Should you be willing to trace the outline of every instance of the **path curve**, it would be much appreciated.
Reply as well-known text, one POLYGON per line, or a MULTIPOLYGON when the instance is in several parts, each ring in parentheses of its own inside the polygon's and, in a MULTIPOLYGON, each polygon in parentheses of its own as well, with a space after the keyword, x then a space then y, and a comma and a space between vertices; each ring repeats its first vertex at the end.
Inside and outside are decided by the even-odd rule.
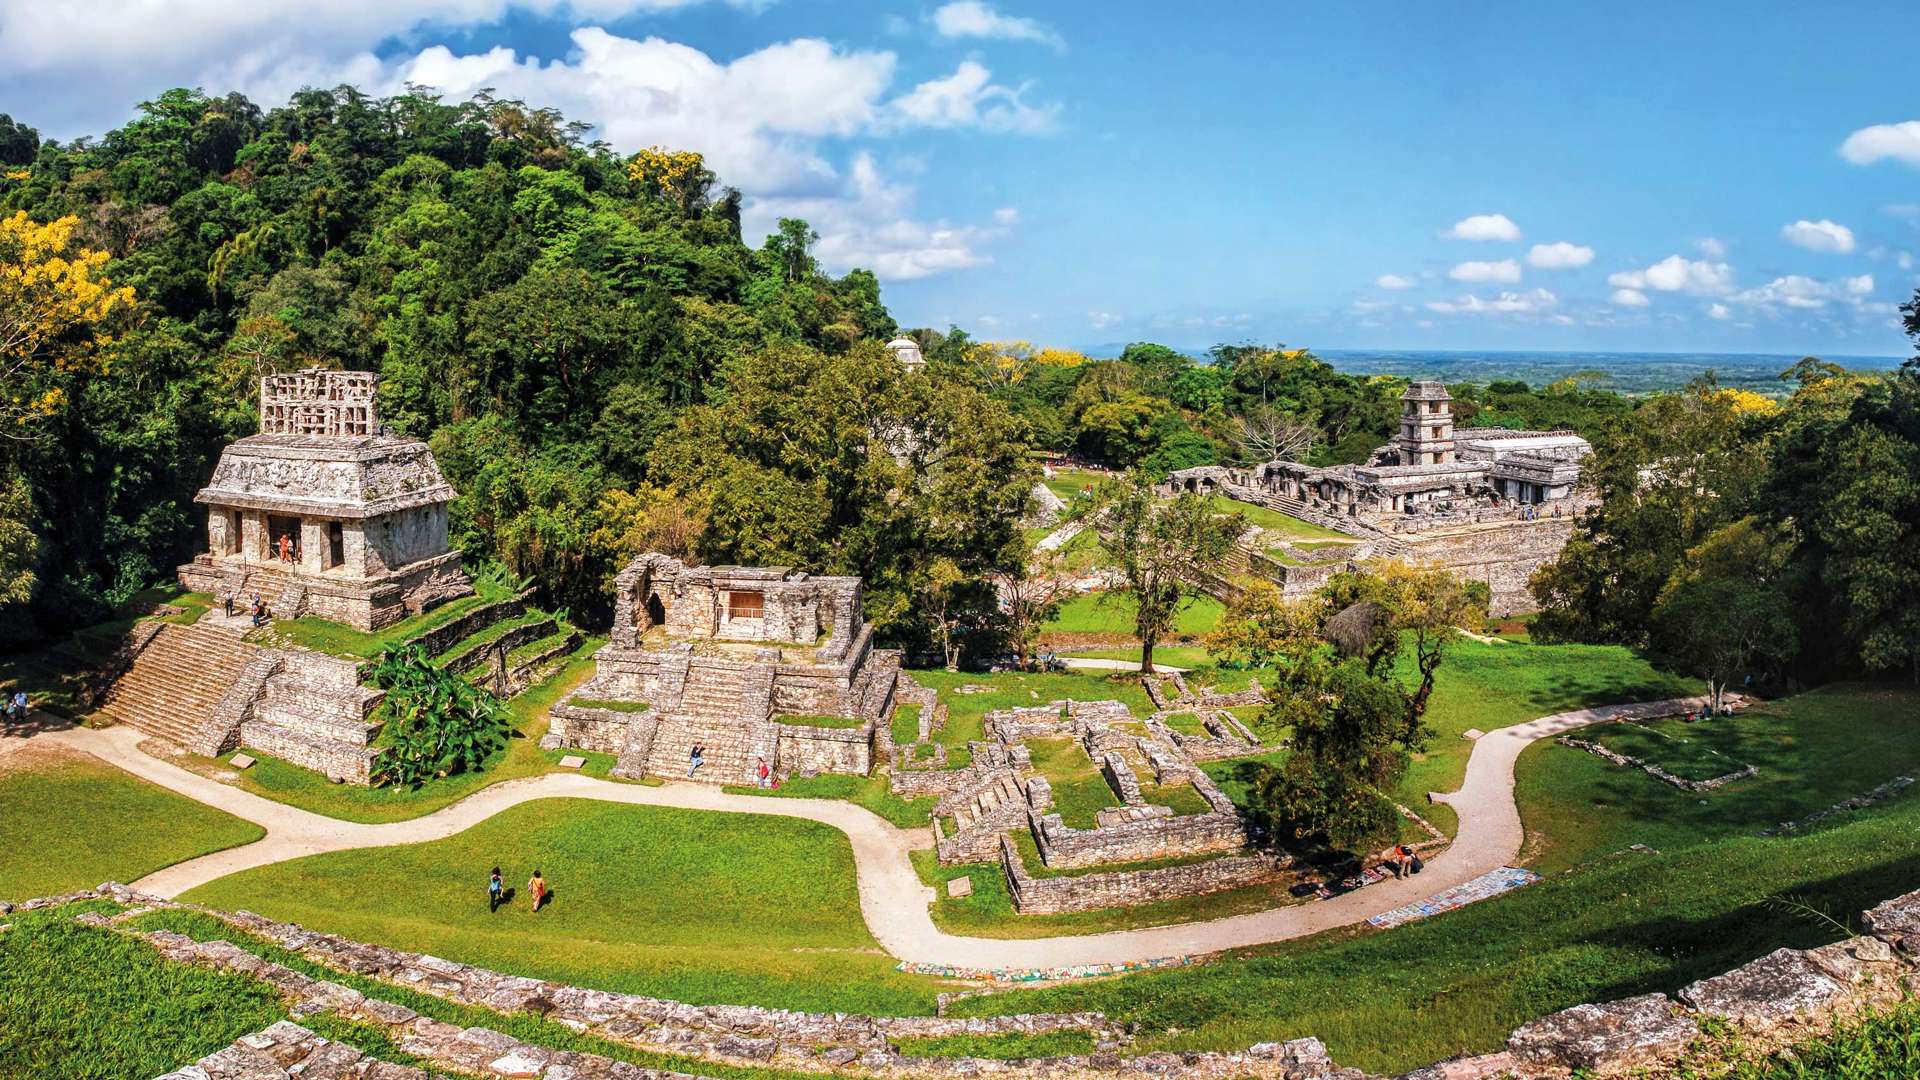
POLYGON ((345 822, 270 800, 202 776, 138 750, 141 733, 123 726, 99 730, 67 729, 34 737, 94 755, 136 776, 267 828, 263 840, 176 864, 133 883, 136 888, 168 898, 235 872, 323 852, 424 842, 451 836, 520 803, 547 798, 584 798, 616 803, 804 818, 838 828, 850 839, 856 863, 860 905, 869 930, 884 949, 904 962, 974 968, 1045 968, 1130 963, 1283 941, 1349 925, 1463 883, 1517 859, 1525 837, 1513 791, 1514 766, 1522 750, 1535 741, 1609 719, 1671 715, 1700 705, 1704 699, 1692 697, 1567 711, 1489 732, 1475 742, 1460 789, 1434 797, 1454 808, 1460 822, 1454 843, 1430 859, 1419 877, 1386 881, 1330 899, 1204 922, 1090 935, 1013 940, 956 936, 935 928, 929 910, 935 892, 920 881, 909 860, 908 851, 929 846, 924 830, 901 830, 866 809, 844 801, 733 795, 711 786, 677 783, 652 788, 560 772, 495 784, 432 814, 405 821, 375 824, 345 822))

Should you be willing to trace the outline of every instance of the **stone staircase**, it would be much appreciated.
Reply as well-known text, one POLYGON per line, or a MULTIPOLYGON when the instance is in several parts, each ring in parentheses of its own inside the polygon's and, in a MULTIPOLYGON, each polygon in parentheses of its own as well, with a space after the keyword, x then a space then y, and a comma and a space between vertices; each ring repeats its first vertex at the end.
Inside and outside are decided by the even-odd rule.
POLYGON ((720 720, 675 715, 662 718, 650 746, 645 771, 647 775, 668 779, 687 780, 690 751, 694 745, 702 745, 704 762, 690 779, 697 782, 717 784, 752 784, 757 782, 758 757, 772 765, 774 726, 770 721, 720 720))
POLYGON ((189 748, 199 742, 205 724, 259 651, 228 632, 211 628, 164 624, 110 690, 100 711, 149 735, 189 748))
POLYGON ((380 752, 369 746, 382 725, 370 717, 384 693, 359 683, 359 670, 353 663, 313 654, 288 654, 288 661, 276 675, 267 681, 249 719, 240 727, 240 741, 247 746, 346 782, 366 783, 376 768, 380 752))
POLYGON ((690 717, 721 720, 764 720, 771 714, 771 700, 774 671, 771 664, 721 664, 709 661, 693 667, 687 676, 684 689, 675 712, 690 717))
POLYGON ((954 823, 954 832, 940 836, 936 850, 941 864, 990 860, 997 855, 1000 836, 1010 829, 1022 826, 1027 820, 1028 803, 1016 773, 1010 769, 996 769, 983 776, 980 781, 942 798, 936 808, 936 815, 950 816, 954 823))

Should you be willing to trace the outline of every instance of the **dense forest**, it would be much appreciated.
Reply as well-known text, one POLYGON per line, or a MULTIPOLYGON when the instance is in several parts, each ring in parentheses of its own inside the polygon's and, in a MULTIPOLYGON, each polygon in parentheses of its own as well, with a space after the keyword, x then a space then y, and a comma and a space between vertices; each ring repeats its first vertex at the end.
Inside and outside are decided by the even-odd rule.
MULTIPOLYGON (((193 553, 201 527, 192 501, 225 442, 252 431, 258 376, 317 364, 379 371, 382 418, 397 432, 427 439, 457 490, 453 538, 475 564, 500 562, 590 623, 605 615, 610 574, 640 550, 866 576, 869 613, 889 642, 926 643, 929 609, 973 604, 975 627, 995 620, 988 579, 1027 560, 1022 520, 1042 452, 1159 474, 1193 465, 1289 457, 1321 465, 1360 461, 1395 431, 1405 378, 1341 373, 1306 350, 1236 343, 1197 357, 1141 342, 1114 359, 912 328, 930 363, 924 376, 900 370, 881 346, 898 328, 871 272, 824 273, 807 222, 784 219, 769 237, 742 236, 742 201, 693 152, 654 148, 623 157, 553 111, 486 96, 452 104, 422 90, 380 99, 345 88, 303 91, 279 108, 177 89, 141 106, 134 120, 96 140, 44 141, 27 123, 0 115, 0 421, 0 644, 23 644, 104 615, 193 553)), ((1799 390, 1779 403, 1703 380, 1681 393, 1628 398, 1584 374, 1540 387, 1510 381, 1452 386, 1461 425, 1578 430, 1596 442, 1595 481, 1608 499, 1541 582, 1543 634, 1679 649, 1687 597, 1733 598, 1712 567, 1744 567, 1756 621, 1785 603, 1797 634, 1743 632, 1741 654, 1785 670, 1920 668, 1917 370, 1865 375, 1810 361, 1785 375, 1799 390)))

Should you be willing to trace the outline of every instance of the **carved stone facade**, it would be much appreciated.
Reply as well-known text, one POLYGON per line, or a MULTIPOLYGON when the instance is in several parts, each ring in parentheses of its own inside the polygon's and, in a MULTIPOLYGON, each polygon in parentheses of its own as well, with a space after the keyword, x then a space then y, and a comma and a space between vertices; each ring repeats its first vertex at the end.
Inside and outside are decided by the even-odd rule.
POLYGON ((262 380, 262 432, 229 445, 196 501, 208 507, 207 550, 178 570, 183 585, 197 591, 233 593, 244 604, 257 592, 279 618, 313 614, 370 631, 472 590, 457 553, 449 550, 447 508, 456 495, 423 442, 384 435, 373 406, 371 373, 312 370, 262 380))
POLYGON ((876 728, 890 715, 901 659, 896 651, 876 650, 861 608, 861 580, 854 577, 817 577, 783 568, 691 566, 659 553, 637 557, 617 577, 611 642, 596 654, 596 676, 552 710, 552 744, 619 754, 616 774, 687 778, 726 784, 757 784, 763 763, 771 776, 832 772, 864 775, 872 769, 876 728))

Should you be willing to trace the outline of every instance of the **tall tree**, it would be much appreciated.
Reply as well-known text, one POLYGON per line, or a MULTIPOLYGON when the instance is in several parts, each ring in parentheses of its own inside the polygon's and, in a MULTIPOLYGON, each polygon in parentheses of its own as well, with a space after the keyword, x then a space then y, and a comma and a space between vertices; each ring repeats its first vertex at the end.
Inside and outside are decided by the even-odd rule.
POLYGON ((1235 542, 1245 528, 1245 519, 1235 513, 1218 513, 1209 497, 1184 492, 1169 500, 1158 498, 1151 477, 1137 470, 1102 493, 1097 522, 1103 548, 1110 554, 1126 585, 1124 592, 1135 604, 1135 633, 1141 642, 1141 672, 1153 673, 1153 652, 1158 641, 1171 631, 1179 612, 1203 594, 1202 584, 1220 578, 1235 542))
POLYGON ((1653 610, 1653 643, 1664 655, 1707 681, 1713 707, 1719 709, 1730 682, 1760 665, 1771 670, 1791 657, 1798 642, 1791 601, 1779 585, 1792 557, 1792 539, 1783 528, 1769 527, 1753 518, 1744 518, 1719 529, 1687 553, 1682 564, 1664 586, 1653 610))

